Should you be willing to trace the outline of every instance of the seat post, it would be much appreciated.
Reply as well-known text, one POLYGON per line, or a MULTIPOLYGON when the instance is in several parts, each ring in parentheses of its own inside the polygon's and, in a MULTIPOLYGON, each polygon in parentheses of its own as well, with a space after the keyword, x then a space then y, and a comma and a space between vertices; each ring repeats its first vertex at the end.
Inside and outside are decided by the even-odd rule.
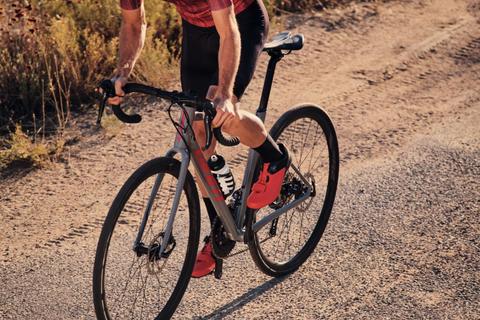
POLYGON ((262 113, 266 111, 268 104, 272 86, 276 65, 285 55, 279 50, 275 50, 273 51, 269 51, 270 59, 268 65, 261 97, 258 109, 257 108, 257 113, 262 113))

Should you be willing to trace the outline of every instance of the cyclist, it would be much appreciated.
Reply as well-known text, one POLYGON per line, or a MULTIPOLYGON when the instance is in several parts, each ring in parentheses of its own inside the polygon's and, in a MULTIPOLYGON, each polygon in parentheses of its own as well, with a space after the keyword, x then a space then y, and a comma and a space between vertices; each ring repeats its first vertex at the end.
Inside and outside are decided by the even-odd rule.
MULTIPOLYGON (((239 138, 242 143, 258 152, 264 164, 258 180, 253 186, 246 204, 253 209, 259 209, 272 203, 280 192, 283 179, 290 163, 288 152, 282 144, 277 145, 268 134, 262 121, 253 114, 240 109, 239 102, 254 73, 258 57, 261 52, 268 33, 268 17, 262 0, 169 0, 175 4, 182 19, 183 40, 182 38, 181 77, 182 90, 210 99, 217 108, 217 114, 211 123, 213 127, 222 126, 222 131, 239 138)), ((144 44, 146 28, 144 5, 141 0, 120 0, 122 11, 122 23, 120 34, 119 62, 114 78, 117 97, 111 98, 108 103, 120 104, 124 95, 122 88, 125 85, 144 44)), ((211 244, 207 236, 205 245, 198 255, 192 276, 201 277, 211 273, 215 267, 211 244)), ((203 186, 199 185, 211 224, 216 217, 215 209, 203 186)), ((203 124, 197 121, 192 124, 198 141, 205 141, 205 130, 203 124)), ((211 147, 203 153, 208 159, 215 151, 215 141, 211 147)))

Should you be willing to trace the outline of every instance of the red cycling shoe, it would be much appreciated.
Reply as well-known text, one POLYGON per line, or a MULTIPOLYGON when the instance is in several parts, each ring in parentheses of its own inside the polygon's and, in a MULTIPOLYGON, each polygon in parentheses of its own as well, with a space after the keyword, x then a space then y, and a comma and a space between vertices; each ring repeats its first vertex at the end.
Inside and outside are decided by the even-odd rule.
POLYGON ((215 259, 212 253, 212 246, 210 240, 207 238, 204 246, 202 250, 198 253, 192 274, 192 278, 198 278, 203 277, 213 272, 215 268, 215 259))
POLYGON ((284 155, 283 158, 275 162, 265 163, 257 181, 252 187, 252 191, 247 200, 247 206, 252 209, 260 209, 274 202, 280 193, 283 181, 286 173, 290 165, 291 161, 288 151, 283 144, 279 144, 280 149, 284 155))

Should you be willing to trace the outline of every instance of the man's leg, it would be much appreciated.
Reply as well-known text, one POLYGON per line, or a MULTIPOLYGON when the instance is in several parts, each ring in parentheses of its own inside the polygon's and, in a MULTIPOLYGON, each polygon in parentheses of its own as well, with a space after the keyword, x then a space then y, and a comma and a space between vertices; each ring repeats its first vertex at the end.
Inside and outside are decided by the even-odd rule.
POLYGON ((265 127, 262 121, 255 115, 245 111, 240 111, 238 116, 224 123, 221 129, 230 135, 238 137, 242 143, 258 152, 263 163, 263 168, 258 179, 252 187, 252 191, 247 200, 248 207, 255 209, 259 209, 268 205, 274 201, 279 195, 285 174, 290 164, 290 157, 287 150, 283 145, 279 145, 268 135, 265 127))
MULTIPOLYGON (((218 79, 218 35, 212 34, 205 36, 205 29, 197 33, 198 29, 185 22, 183 33, 184 37, 182 59, 182 84, 183 90, 192 90, 203 96, 207 91, 204 86, 216 83, 218 79), (216 69, 210 81, 203 80, 214 68, 216 69), (196 68, 202 66, 201 71, 196 68)), ((269 137, 262 121, 255 115, 242 110, 238 116, 224 123, 223 130, 230 135, 238 137, 242 143, 256 150, 260 155, 265 164, 274 164, 276 171, 281 170, 283 174, 269 173, 273 177, 272 181, 277 181, 278 191, 273 190, 270 195, 271 201, 260 197, 265 205, 272 202, 279 192, 281 184, 284 174, 286 168, 275 164, 282 163, 282 159, 288 158, 286 150, 282 151, 276 143, 269 137)), ((268 19, 263 3, 259 1, 254 3, 246 10, 237 16, 242 40, 242 50, 239 69, 235 83, 234 93, 237 97, 241 97, 252 77, 255 69, 257 59, 260 54, 268 32, 268 19)), ((211 262, 211 244, 207 243, 197 257, 197 261, 192 276, 200 277, 207 274, 212 267, 211 262)), ((217 216, 212 203, 200 181, 199 185, 211 222, 217 216)), ((205 143, 205 135, 203 123, 197 121, 193 126, 199 144, 205 143)), ((215 148, 215 140, 209 150, 203 153, 206 158, 210 157, 214 152, 215 148)), ((255 194, 263 194, 267 188, 264 184, 261 192, 255 194)), ((267 175, 262 173, 262 177, 267 175)))

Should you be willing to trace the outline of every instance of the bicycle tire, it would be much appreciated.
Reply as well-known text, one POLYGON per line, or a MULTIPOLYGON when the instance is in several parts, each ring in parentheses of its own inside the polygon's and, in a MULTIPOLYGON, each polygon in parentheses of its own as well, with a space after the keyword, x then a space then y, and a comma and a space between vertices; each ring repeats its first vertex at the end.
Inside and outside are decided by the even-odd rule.
MULTIPOLYGON (((136 202, 129 203, 129 200, 135 201, 137 195, 143 184, 151 178, 155 179, 158 174, 164 174, 161 189, 156 193, 164 197, 169 188, 163 188, 163 182, 169 179, 172 181, 170 189, 175 189, 173 181, 178 179, 181 164, 177 159, 163 157, 151 160, 144 164, 133 173, 120 190, 112 204, 104 223, 98 243, 93 272, 93 295, 95 310, 98 319, 122 318, 117 315, 123 306, 121 300, 119 308, 112 310, 111 299, 117 301, 118 297, 114 286, 111 290, 111 293, 107 292, 105 286, 110 286, 110 277, 114 284, 124 276, 121 272, 117 275, 110 276, 110 265, 115 271, 124 261, 128 261, 128 256, 117 257, 117 249, 111 242, 116 230, 122 240, 122 231, 132 228, 132 234, 135 235, 140 221, 134 222, 130 228, 128 220, 133 216, 133 211, 141 212, 143 210, 132 210, 136 202), (119 261, 115 265, 115 259, 119 261), (112 251, 110 256, 108 250, 112 251)), ((167 319, 173 315, 185 292, 191 277, 198 247, 200 231, 200 208, 198 194, 192 175, 188 171, 183 190, 182 197, 186 196, 186 204, 185 209, 189 211, 187 215, 177 211, 173 232, 174 237, 183 230, 174 229, 180 216, 187 226, 182 229, 189 229, 184 233, 188 236, 183 263, 179 276, 170 295, 163 306, 157 305, 153 306, 148 318, 167 319)), ((156 267, 149 257, 150 251, 139 258, 145 260, 136 267, 140 269, 143 265, 152 268, 156 267)), ((139 272, 143 283, 143 296, 145 300, 153 298, 149 296, 146 298, 147 282, 149 271, 143 280, 141 271, 134 271, 139 272)), ((156 279, 152 277, 152 282, 157 281, 157 285, 161 284, 168 270, 164 271, 159 267, 162 271, 162 275, 155 274, 156 279)), ((124 296, 129 282, 135 282, 129 278, 137 275, 130 270, 126 277, 127 281, 122 293, 124 296)), ((128 236, 125 241, 132 253, 136 255, 132 248, 135 238, 128 236)), ((143 309, 139 314, 130 312, 127 318, 146 318, 147 314, 143 315, 143 309)), ((158 265, 166 266, 170 260, 172 255, 165 259, 159 259, 158 265)), ((158 302, 162 296, 163 291, 158 290, 154 300, 158 302)), ((162 207, 168 207, 168 199, 164 201, 159 197, 162 207)), ((184 254, 180 252, 174 258, 181 261, 184 254)), ((146 229, 144 236, 150 234, 155 235, 154 231, 146 229)), ((139 296, 136 295, 132 310, 138 308, 135 304, 139 296)), ((157 222, 148 220, 150 228, 157 222)), ((154 206, 149 218, 154 219, 154 206)), ((171 255, 176 254, 174 245, 171 255)), ((144 300, 143 305, 150 306, 144 300)), ((149 291, 157 292, 157 288, 149 291)))
MULTIPOLYGON (((249 251, 256 265, 261 271, 270 276, 277 277, 289 274, 297 270, 308 258, 312 253, 320 240, 326 228, 333 206, 337 188, 339 169, 339 159, 338 144, 334 127, 328 115, 318 106, 306 104, 295 107, 283 114, 276 122, 270 131, 270 134, 274 140, 282 139, 282 134, 286 132, 296 123, 303 120, 310 120, 309 129, 312 122, 316 123, 322 129, 326 144, 328 147, 328 178, 326 181, 326 187, 325 194, 318 219, 313 218, 314 227, 310 235, 304 244, 294 255, 283 261, 277 261, 266 253, 266 244, 270 239, 274 239, 277 235, 271 236, 272 229, 269 230, 270 236, 267 240, 260 239, 258 233, 253 233, 252 228, 253 224, 257 221, 259 211, 249 209, 247 212, 246 229, 249 233, 248 240, 249 251)), ((276 223, 275 232, 281 219, 287 219, 286 215, 291 212, 291 210, 279 217, 276 223)), ((294 130, 292 135, 301 136, 301 129, 294 130)), ((305 138, 304 144, 308 142, 312 145, 313 136, 309 139, 305 138)), ((261 166, 260 159, 256 167, 257 175, 261 166)), ((279 246, 269 245, 277 252, 279 246)), ((293 220, 295 211, 290 214, 293 220)), ((296 164, 292 155, 292 164, 296 164)), ((264 227, 259 232, 269 227, 264 227)), ((300 170, 302 174, 306 173, 300 170)), ((291 149, 289 153, 293 153, 291 149)), ((300 233, 304 230, 300 229, 300 233)))

